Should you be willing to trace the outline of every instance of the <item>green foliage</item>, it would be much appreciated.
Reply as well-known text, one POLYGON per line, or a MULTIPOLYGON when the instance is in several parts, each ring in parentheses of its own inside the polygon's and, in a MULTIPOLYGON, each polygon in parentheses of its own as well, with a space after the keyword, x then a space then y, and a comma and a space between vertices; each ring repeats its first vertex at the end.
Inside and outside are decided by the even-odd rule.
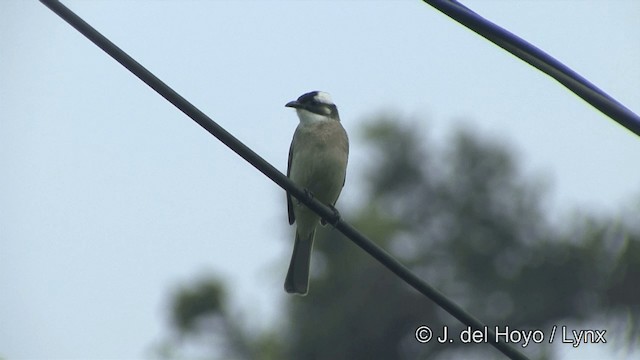
MULTIPOLYGON (((627 338, 631 344, 638 339, 640 304, 640 228, 631 221, 587 214, 575 217, 573 222, 556 225, 545 211, 543 183, 524 175, 507 147, 489 139, 484 139, 465 129, 458 129, 440 149, 429 143, 416 128, 382 117, 363 130, 372 155, 366 173, 367 197, 347 220, 460 305, 489 325, 505 325, 519 329, 545 329, 554 324, 577 323, 607 317, 621 317, 629 324, 627 338)), ((179 293, 174 310, 174 327, 186 335, 204 331, 196 319, 213 314, 224 319, 228 341, 226 345, 238 359, 334 359, 338 358, 371 359, 410 359, 442 356, 494 358, 499 355, 485 344, 460 347, 460 343, 446 344, 420 344, 412 338, 416 327, 426 324, 435 329, 447 325, 453 334, 463 326, 405 284, 329 226, 318 232, 314 255, 310 295, 288 298, 288 331, 267 333, 253 340, 226 313, 222 285, 203 283, 179 293)), ((547 345, 533 345, 526 351, 529 356, 548 359, 553 355, 547 345)))
POLYGON ((203 319, 219 316, 224 312, 223 305, 225 301, 225 294, 223 285, 217 281, 208 279, 206 280, 201 280, 189 288, 182 288, 176 295, 173 301, 172 310, 172 316, 173 326, 180 332, 186 334, 197 332, 202 324, 203 319))
POLYGON ((174 336, 164 340, 152 348, 155 356, 164 359, 198 358, 203 359, 213 358, 252 359, 273 360, 282 358, 282 347, 281 340, 276 333, 268 332, 260 335, 256 338, 250 336, 237 316, 231 313, 227 304, 224 284, 215 276, 209 275, 198 279, 188 286, 180 288, 173 296, 170 312, 172 327, 175 332, 174 336))

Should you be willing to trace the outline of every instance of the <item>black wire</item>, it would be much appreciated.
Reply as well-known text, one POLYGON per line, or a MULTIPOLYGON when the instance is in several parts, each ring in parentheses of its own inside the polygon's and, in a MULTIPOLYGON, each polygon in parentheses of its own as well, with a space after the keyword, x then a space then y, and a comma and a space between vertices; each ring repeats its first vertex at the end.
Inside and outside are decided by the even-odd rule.
MULTIPOLYGON (((45 5, 139 78, 214 136, 268 177, 330 223, 335 223, 335 227, 355 243, 410 285, 463 323, 475 329, 486 329, 485 325, 414 274, 389 254, 353 227, 339 218, 331 209, 314 198, 308 197, 304 191, 278 170, 225 130, 206 115, 173 90, 69 9, 56 0, 39 0, 45 5)), ((528 359, 505 342, 497 342, 494 331, 488 328, 489 343, 511 359, 528 359)))
POLYGON ((640 137, 640 117, 574 71, 546 53, 523 39, 483 18, 465 6, 454 0, 422 0, 425 2, 485 38, 555 79, 577 95, 609 117, 640 137))

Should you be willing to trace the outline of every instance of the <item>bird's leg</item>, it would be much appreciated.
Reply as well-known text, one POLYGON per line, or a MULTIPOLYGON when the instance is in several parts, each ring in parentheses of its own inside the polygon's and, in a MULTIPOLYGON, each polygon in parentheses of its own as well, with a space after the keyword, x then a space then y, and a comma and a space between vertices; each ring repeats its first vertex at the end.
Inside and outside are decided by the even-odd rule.
POLYGON ((306 188, 304 188, 305 195, 310 199, 313 199, 314 197, 313 193, 308 189, 306 188))
MULTIPOLYGON (((314 199, 315 196, 314 195, 311 191, 306 188, 303 188, 306 199, 310 200, 314 199)), ((302 204, 302 202, 300 199, 296 199, 298 205, 302 204)))
MULTIPOLYGON (((304 188, 304 192, 306 197, 308 200, 312 200, 314 197, 313 193, 309 190, 306 188, 304 188)), ((298 205, 300 205, 302 203, 298 198, 297 201, 298 205)))
MULTIPOLYGON (((341 219, 341 215, 339 212, 333 205, 329 204, 328 203, 329 208, 333 211, 334 219, 331 223, 331 224, 334 228, 341 219)), ((327 222, 325 219, 321 219, 321 223, 323 226, 327 224, 327 222)))

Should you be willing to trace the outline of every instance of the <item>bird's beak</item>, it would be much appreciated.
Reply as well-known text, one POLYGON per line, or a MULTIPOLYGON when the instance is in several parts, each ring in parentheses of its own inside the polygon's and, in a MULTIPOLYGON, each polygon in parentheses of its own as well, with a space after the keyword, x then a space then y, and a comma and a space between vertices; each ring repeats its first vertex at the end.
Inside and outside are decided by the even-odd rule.
POLYGON ((289 101, 285 106, 285 107, 289 107, 298 109, 303 108, 303 105, 297 101, 289 101))

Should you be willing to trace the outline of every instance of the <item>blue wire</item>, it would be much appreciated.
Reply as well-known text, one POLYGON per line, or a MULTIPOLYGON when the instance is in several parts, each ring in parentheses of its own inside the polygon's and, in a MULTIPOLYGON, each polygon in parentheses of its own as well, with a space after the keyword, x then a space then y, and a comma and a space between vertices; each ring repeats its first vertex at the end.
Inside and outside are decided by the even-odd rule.
POLYGON ((471 30, 497 45, 555 79, 577 95, 609 117, 640 137, 640 117, 583 77, 545 52, 530 43, 508 31, 485 19, 456 0, 422 0, 471 30))

